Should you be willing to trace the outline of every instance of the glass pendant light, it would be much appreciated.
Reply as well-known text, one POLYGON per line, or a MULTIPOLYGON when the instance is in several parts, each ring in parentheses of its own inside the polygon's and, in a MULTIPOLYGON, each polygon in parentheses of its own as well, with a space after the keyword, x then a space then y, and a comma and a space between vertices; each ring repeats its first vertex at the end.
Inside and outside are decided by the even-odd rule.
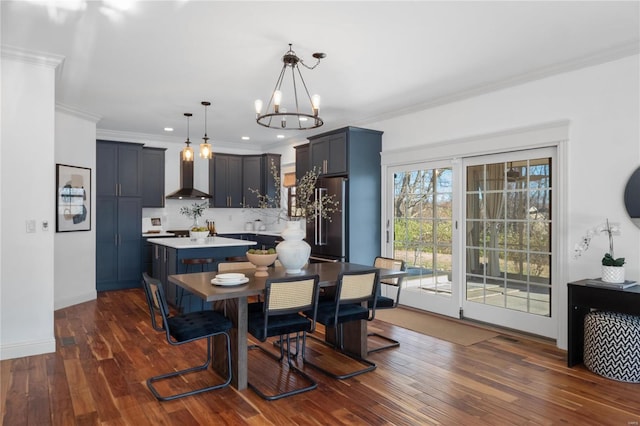
POLYGON ((194 153, 193 148, 190 147, 189 132, 189 120, 192 115, 192 113, 184 113, 184 116, 187 117, 187 138, 185 142, 186 146, 182 151, 181 154, 183 162, 184 161, 193 161, 194 157, 194 153))
POLYGON ((203 141, 200 145, 200 149, 199 154, 200 158, 207 159, 213 159, 213 154, 212 150, 211 145, 208 141, 209 139, 207 135, 207 108, 211 103, 207 101, 202 101, 201 103, 205 109, 205 131, 203 141))

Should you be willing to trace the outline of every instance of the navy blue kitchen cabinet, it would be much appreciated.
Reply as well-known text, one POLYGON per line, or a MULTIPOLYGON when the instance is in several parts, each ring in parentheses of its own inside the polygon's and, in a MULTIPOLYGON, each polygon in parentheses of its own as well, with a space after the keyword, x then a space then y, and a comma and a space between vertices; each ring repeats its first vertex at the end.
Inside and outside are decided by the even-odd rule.
POLYGON ((345 131, 325 134, 321 136, 309 138, 310 142, 310 157, 311 167, 319 170, 321 175, 325 175, 329 176, 336 175, 344 175, 348 173, 348 159, 347 138, 349 133, 345 131))
MULTIPOLYGON (((351 126, 309 137, 309 163, 319 169, 322 177, 346 177, 345 186, 343 214, 345 255, 348 262, 364 264, 372 264, 376 256, 381 254, 381 183, 380 156, 383 132, 351 126)), ((298 177, 298 168, 296 164, 296 174, 298 177)))
POLYGON ((209 164, 209 190, 213 197, 210 201, 210 207, 227 207, 242 208, 242 157, 237 155, 216 154, 209 164))
POLYGON ((210 201, 210 207, 230 207, 234 208, 249 207, 259 207, 257 195, 250 189, 256 189, 261 195, 268 195, 272 200, 280 189, 276 187, 271 171, 271 164, 273 163, 278 174, 280 173, 280 154, 242 155, 218 154, 209 162, 209 190, 213 197, 210 201))
POLYGON ((150 148, 144 147, 142 150, 142 207, 157 207, 161 208, 165 206, 165 153, 166 149, 162 148, 150 148))
POLYGON ((96 285, 97 291, 104 291, 140 287, 142 268, 141 238, 142 192, 142 145, 98 140, 96 152, 96 285))

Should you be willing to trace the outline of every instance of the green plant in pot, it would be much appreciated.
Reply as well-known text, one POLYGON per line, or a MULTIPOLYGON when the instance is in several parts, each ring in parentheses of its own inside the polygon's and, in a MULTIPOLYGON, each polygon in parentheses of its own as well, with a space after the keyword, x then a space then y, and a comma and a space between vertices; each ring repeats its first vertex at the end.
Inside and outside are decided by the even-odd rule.
POLYGON ((607 232, 609 239, 609 252, 605 254, 602 260, 602 280, 606 282, 617 283, 624 283, 625 279, 625 271, 624 266, 625 262, 625 258, 614 258, 613 241, 613 235, 618 231, 617 227, 611 225, 607 218, 606 225, 600 232, 607 232))
POLYGON ((619 258, 615 259, 610 253, 606 253, 603 258, 602 261, 602 266, 622 267, 625 263, 625 258, 619 258))
POLYGON ((606 233, 609 239, 609 250, 602 259, 602 281, 613 283, 625 283, 625 271, 624 266, 625 262, 625 258, 616 258, 614 254, 613 236, 620 234, 619 225, 610 223, 608 218, 605 223, 596 227, 589 229, 578 244, 574 247, 574 258, 578 257, 589 248, 592 237, 600 233, 606 233))

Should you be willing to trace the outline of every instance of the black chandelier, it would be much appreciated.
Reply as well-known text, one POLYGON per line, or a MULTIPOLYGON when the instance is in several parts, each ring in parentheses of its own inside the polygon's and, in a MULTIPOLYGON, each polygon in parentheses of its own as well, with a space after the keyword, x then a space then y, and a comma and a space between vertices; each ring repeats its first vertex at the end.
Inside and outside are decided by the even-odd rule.
POLYGON ((259 125, 270 128, 290 130, 305 130, 319 127, 324 124, 323 120, 318 116, 320 100, 320 96, 316 94, 311 96, 297 64, 301 64, 306 68, 312 70, 319 64, 321 59, 327 56, 323 53, 315 53, 311 55, 317 60, 313 66, 307 66, 295 53, 292 49, 292 44, 289 44, 289 49, 282 58, 283 66, 264 114, 262 112, 263 102, 259 99, 255 101, 256 121, 259 125), (292 96, 288 97, 284 103, 282 87, 287 69, 291 69, 291 88, 292 96), (298 98, 298 91, 300 85, 307 97, 303 99, 303 105, 300 105, 298 98), (308 101, 309 112, 303 112, 308 101), (296 72, 298 76, 299 83, 296 78, 296 72))

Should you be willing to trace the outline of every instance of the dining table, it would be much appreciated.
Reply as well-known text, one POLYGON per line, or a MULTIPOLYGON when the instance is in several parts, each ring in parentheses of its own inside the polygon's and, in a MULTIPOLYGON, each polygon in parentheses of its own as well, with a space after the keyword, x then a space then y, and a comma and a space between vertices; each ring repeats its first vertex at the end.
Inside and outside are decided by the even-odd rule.
MULTIPOLYGON (((406 275, 406 271, 401 271, 345 262, 320 262, 307 264, 298 275, 288 274, 283 266, 272 266, 267 269, 268 276, 254 276, 255 271, 250 269, 225 270, 225 273, 237 272, 245 275, 247 282, 237 285, 217 285, 212 282, 217 277, 218 272, 208 272, 168 275, 168 281, 190 292, 204 301, 212 304, 212 308, 221 312, 234 323, 230 333, 231 346, 232 386, 239 390, 246 389, 248 372, 248 299, 253 296, 259 296, 264 293, 266 280, 295 276, 318 275, 321 291, 328 292, 337 284, 340 273, 379 269, 380 278, 394 278, 406 275)), ((346 322, 343 329, 344 350, 362 358, 367 357, 367 320, 346 322)), ((227 367, 225 341, 224 337, 218 336, 213 343, 214 359, 212 367, 220 373, 225 375, 227 367)), ((325 331, 325 340, 332 343, 336 336, 331 328, 325 331)))

